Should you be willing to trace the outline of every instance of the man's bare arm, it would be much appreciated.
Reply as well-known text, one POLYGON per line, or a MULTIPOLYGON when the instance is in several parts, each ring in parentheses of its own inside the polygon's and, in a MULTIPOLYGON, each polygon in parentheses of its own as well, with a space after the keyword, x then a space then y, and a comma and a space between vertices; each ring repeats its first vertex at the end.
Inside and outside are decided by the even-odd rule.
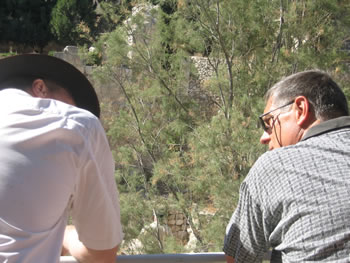
POLYGON ((88 248, 81 242, 79 241, 77 233, 75 227, 70 225, 66 227, 63 244, 62 249, 62 256, 70 255, 77 259, 81 263, 115 263, 116 259, 116 254, 119 246, 117 246, 111 249, 105 250, 96 250, 88 248))

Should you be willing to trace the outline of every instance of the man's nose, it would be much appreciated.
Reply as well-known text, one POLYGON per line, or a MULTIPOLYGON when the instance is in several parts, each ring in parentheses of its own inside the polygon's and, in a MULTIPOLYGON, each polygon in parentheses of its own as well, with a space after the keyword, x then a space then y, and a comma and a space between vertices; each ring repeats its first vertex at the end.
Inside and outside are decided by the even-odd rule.
POLYGON ((268 144, 270 141, 271 140, 270 135, 268 132, 264 131, 261 137, 260 138, 260 143, 263 144, 268 144))

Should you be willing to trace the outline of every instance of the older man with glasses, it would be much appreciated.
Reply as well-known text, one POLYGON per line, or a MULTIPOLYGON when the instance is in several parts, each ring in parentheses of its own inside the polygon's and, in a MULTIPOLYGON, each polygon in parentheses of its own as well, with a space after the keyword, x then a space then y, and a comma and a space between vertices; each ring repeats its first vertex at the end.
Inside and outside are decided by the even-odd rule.
POLYGON ((269 151, 261 156, 254 165, 241 186, 239 203, 226 229, 224 251, 228 262, 261 262, 264 254, 272 247, 271 262, 350 262, 350 120, 347 101, 343 92, 327 73, 316 70, 311 70, 294 74, 282 80, 269 89, 266 95, 266 106, 263 114, 259 118, 264 132, 260 139, 260 143, 268 145, 269 151))

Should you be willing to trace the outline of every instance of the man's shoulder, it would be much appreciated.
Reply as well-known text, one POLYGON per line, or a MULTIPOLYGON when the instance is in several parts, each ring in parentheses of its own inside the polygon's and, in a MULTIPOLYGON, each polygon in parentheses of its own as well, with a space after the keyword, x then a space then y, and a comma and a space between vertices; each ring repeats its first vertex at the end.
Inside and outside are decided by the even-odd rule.
POLYGON ((267 183, 265 182, 272 181, 273 184, 275 180, 279 180, 283 177, 288 177, 291 172, 295 171, 297 165, 303 165, 308 162, 306 161, 310 156, 309 151, 311 149, 302 143, 297 144, 276 149, 266 152, 259 157, 250 170, 247 177, 249 181, 259 184, 262 182, 267 183))
POLYGON ((88 111, 77 107, 65 104, 63 106, 60 101, 56 102, 62 105, 60 106, 62 113, 68 118, 77 122, 88 123, 95 125, 100 123, 98 118, 95 115, 88 111))
POLYGON ((93 134, 93 133, 97 134, 104 133, 104 130, 100 121, 95 115, 88 111, 80 108, 68 105, 65 109, 63 113, 67 120, 66 124, 68 129, 69 128, 73 128, 77 129, 84 130, 84 133, 89 134, 93 134))
POLYGON ((284 162, 290 162, 293 158, 297 158, 300 151, 303 151, 303 147, 301 147, 297 144, 280 148, 270 151, 266 152, 260 156, 254 165, 260 167, 260 166, 268 168, 274 169, 274 166, 280 164, 284 162))
POLYGON ((325 140, 324 136, 326 136, 326 134, 304 141, 301 141, 293 145, 286 146, 269 151, 263 154, 258 158, 257 162, 264 164, 265 163, 271 163, 273 167, 275 163, 281 163, 285 162, 289 163, 295 159, 299 159, 303 155, 307 155, 315 151, 320 151, 319 142, 325 140))
POLYGON ((85 122, 98 123, 99 121, 97 117, 88 111, 68 104, 54 99, 50 99, 34 97, 22 90, 14 88, 8 88, 0 91, 1 96, 0 97, 0 107, 2 114, 15 114, 20 113, 24 116, 37 116, 41 118, 68 118, 76 121, 85 122))
POLYGON ((308 172, 313 167, 312 165, 328 164, 337 160, 339 160, 338 155, 342 156, 350 150, 350 144, 349 139, 350 137, 349 130, 343 129, 319 135, 297 143, 298 144, 283 147, 269 151, 260 156, 251 169, 248 176, 249 180, 259 182, 281 179, 295 178, 295 174, 299 174, 302 172, 308 172), (345 131, 349 136, 344 136, 345 131), (332 154, 332 159, 328 158, 332 154))
MULTIPOLYGON (((305 159, 301 161, 300 151, 303 147, 293 145, 295 146, 291 146, 275 149, 265 153, 259 157, 250 170, 245 180, 245 184, 251 196, 263 206, 267 207, 272 204, 278 205, 278 201, 283 199, 287 195, 291 195, 291 189, 289 186, 294 184, 300 176, 300 171, 303 171, 303 167, 306 167, 307 162, 305 159)), ((302 156, 307 156, 306 154, 302 156)))

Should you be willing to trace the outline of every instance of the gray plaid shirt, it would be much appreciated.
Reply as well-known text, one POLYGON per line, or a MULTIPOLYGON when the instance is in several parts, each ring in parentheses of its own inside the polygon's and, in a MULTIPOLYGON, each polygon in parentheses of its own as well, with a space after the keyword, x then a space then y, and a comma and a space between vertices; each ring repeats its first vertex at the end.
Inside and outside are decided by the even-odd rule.
POLYGON ((271 246, 274 250, 272 254, 271 262, 350 262, 350 117, 343 117, 324 122, 310 129, 302 141, 294 145, 273 150, 262 155, 253 166, 240 188, 240 198, 239 203, 227 227, 224 248, 225 253, 235 258, 235 263, 244 262, 261 262, 263 256, 271 246))

